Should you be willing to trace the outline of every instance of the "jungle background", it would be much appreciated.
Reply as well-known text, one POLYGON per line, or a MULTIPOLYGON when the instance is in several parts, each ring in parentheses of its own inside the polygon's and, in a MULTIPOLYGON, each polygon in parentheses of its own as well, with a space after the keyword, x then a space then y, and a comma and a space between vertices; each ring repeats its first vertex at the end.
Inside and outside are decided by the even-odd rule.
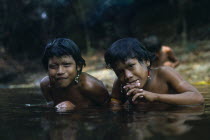
POLYGON ((69 38, 75 41, 81 50, 87 64, 84 71, 93 75, 104 82, 109 89, 116 75, 110 70, 106 69, 103 57, 105 51, 115 40, 125 37, 134 37, 140 40, 149 35, 157 35, 164 45, 168 45, 173 48, 181 64, 176 69, 187 81, 193 84, 210 84, 210 18, 210 0, 17 0, 0 0, 0 87, 31 87, 38 86, 41 78, 47 74, 41 64, 42 53, 46 43, 55 38, 62 37, 69 38))

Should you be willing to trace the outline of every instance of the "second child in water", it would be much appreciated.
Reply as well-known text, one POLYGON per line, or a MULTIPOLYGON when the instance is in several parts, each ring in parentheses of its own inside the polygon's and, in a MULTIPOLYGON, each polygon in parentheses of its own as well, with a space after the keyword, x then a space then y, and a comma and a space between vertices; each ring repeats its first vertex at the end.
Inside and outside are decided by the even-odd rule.
POLYGON ((150 52, 146 50, 144 46, 135 38, 124 38, 114 42, 105 54, 105 59, 106 65, 114 71, 117 76, 117 78, 114 83, 111 95, 111 104, 124 104, 128 100, 132 104, 137 104, 142 102, 143 100, 149 102, 161 102, 170 104, 181 105, 185 105, 202 104, 204 101, 203 97, 199 91, 193 86, 183 79, 180 74, 176 72, 173 68, 167 66, 163 66, 156 68, 151 68, 153 57, 150 52))

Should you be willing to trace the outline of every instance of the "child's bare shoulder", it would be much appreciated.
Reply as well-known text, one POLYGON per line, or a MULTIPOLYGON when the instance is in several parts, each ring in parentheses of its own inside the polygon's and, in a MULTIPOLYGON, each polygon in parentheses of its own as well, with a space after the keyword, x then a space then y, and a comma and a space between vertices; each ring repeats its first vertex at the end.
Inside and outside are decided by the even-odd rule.
POLYGON ((158 71, 161 72, 173 71, 174 69, 168 66, 160 66, 159 68, 158 66, 158 71))
POLYGON ((172 82, 178 81, 182 81, 183 79, 181 75, 176 71, 174 71, 176 70, 168 66, 161 66, 160 68, 159 66, 158 74, 159 72, 158 77, 164 79, 166 81, 171 83, 172 82))
POLYGON ((176 74, 174 75, 178 74, 172 67, 166 66, 161 66, 159 67, 158 67, 157 71, 160 76, 162 77, 166 77, 176 74))
POLYGON ((50 81, 49 76, 46 76, 43 78, 42 79, 40 82, 40 86, 41 88, 45 88, 49 86, 50 81))
POLYGON ((81 88, 84 90, 88 90, 86 91, 90 90, 93 90, 100 87, 103 88, 105 88, 102 82, 96 78, 86 73, 82 73, 80 76, 80 80, 81 84, 80 82, 81 88))

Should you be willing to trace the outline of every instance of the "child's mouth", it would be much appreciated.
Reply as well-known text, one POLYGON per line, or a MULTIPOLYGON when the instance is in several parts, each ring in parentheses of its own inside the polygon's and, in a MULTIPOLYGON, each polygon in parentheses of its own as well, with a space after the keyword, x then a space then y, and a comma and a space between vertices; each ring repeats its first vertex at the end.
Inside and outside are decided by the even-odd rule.
POLYGON ((130 82, 127 82, 126 85, 136 83, 140 81, 138 79, 130 82))
POLYGON ((57 80, 55 81, 62 81, 68 79, 64 77, 60 77, 55 79, 57 80))

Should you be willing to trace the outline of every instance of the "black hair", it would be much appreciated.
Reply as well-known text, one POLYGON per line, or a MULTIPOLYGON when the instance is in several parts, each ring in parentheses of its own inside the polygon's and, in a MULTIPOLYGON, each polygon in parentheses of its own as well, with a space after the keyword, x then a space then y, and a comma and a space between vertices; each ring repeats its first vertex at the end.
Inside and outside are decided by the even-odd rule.
POLYGON ((159 39, 156 37, 158 36, 152 35, 148 37, 147 36, 144 40, 143 38, 143 44, 145 45, 146 49, 153 53, 156 53, 160 51, 161 49, 162 44, 161 43, 159 39))
POLYGON ((82 67, 86 65, 85 62, 86 61, 82 58, 80 50, 76 44, 71 40, 66 38, 58 38, 54 40, 46 45, 42 59, 42 63, 45 69, 48 70, 48 65, 49 59, 55 56, 57 57, 61 57, 66 55, 69 56, 71 55, 75 61, 77 66, 79 66, 81 67, 80 72, 82 71, 82 67))
POLYGON ((138 60, 140 63, 144 61, 150 61, 150 65, 151 64, 155 56, 148 51, 146 49, 137 39, 133 38, 124 38, 119 40, 118 40, 111 45, 111 46, 106 52, 104 56, 106 64, 108 68, 114 68, 115 65, 117 61, 121 61, 124 62, 128 59, 133 58, 139 59, 138 60))

